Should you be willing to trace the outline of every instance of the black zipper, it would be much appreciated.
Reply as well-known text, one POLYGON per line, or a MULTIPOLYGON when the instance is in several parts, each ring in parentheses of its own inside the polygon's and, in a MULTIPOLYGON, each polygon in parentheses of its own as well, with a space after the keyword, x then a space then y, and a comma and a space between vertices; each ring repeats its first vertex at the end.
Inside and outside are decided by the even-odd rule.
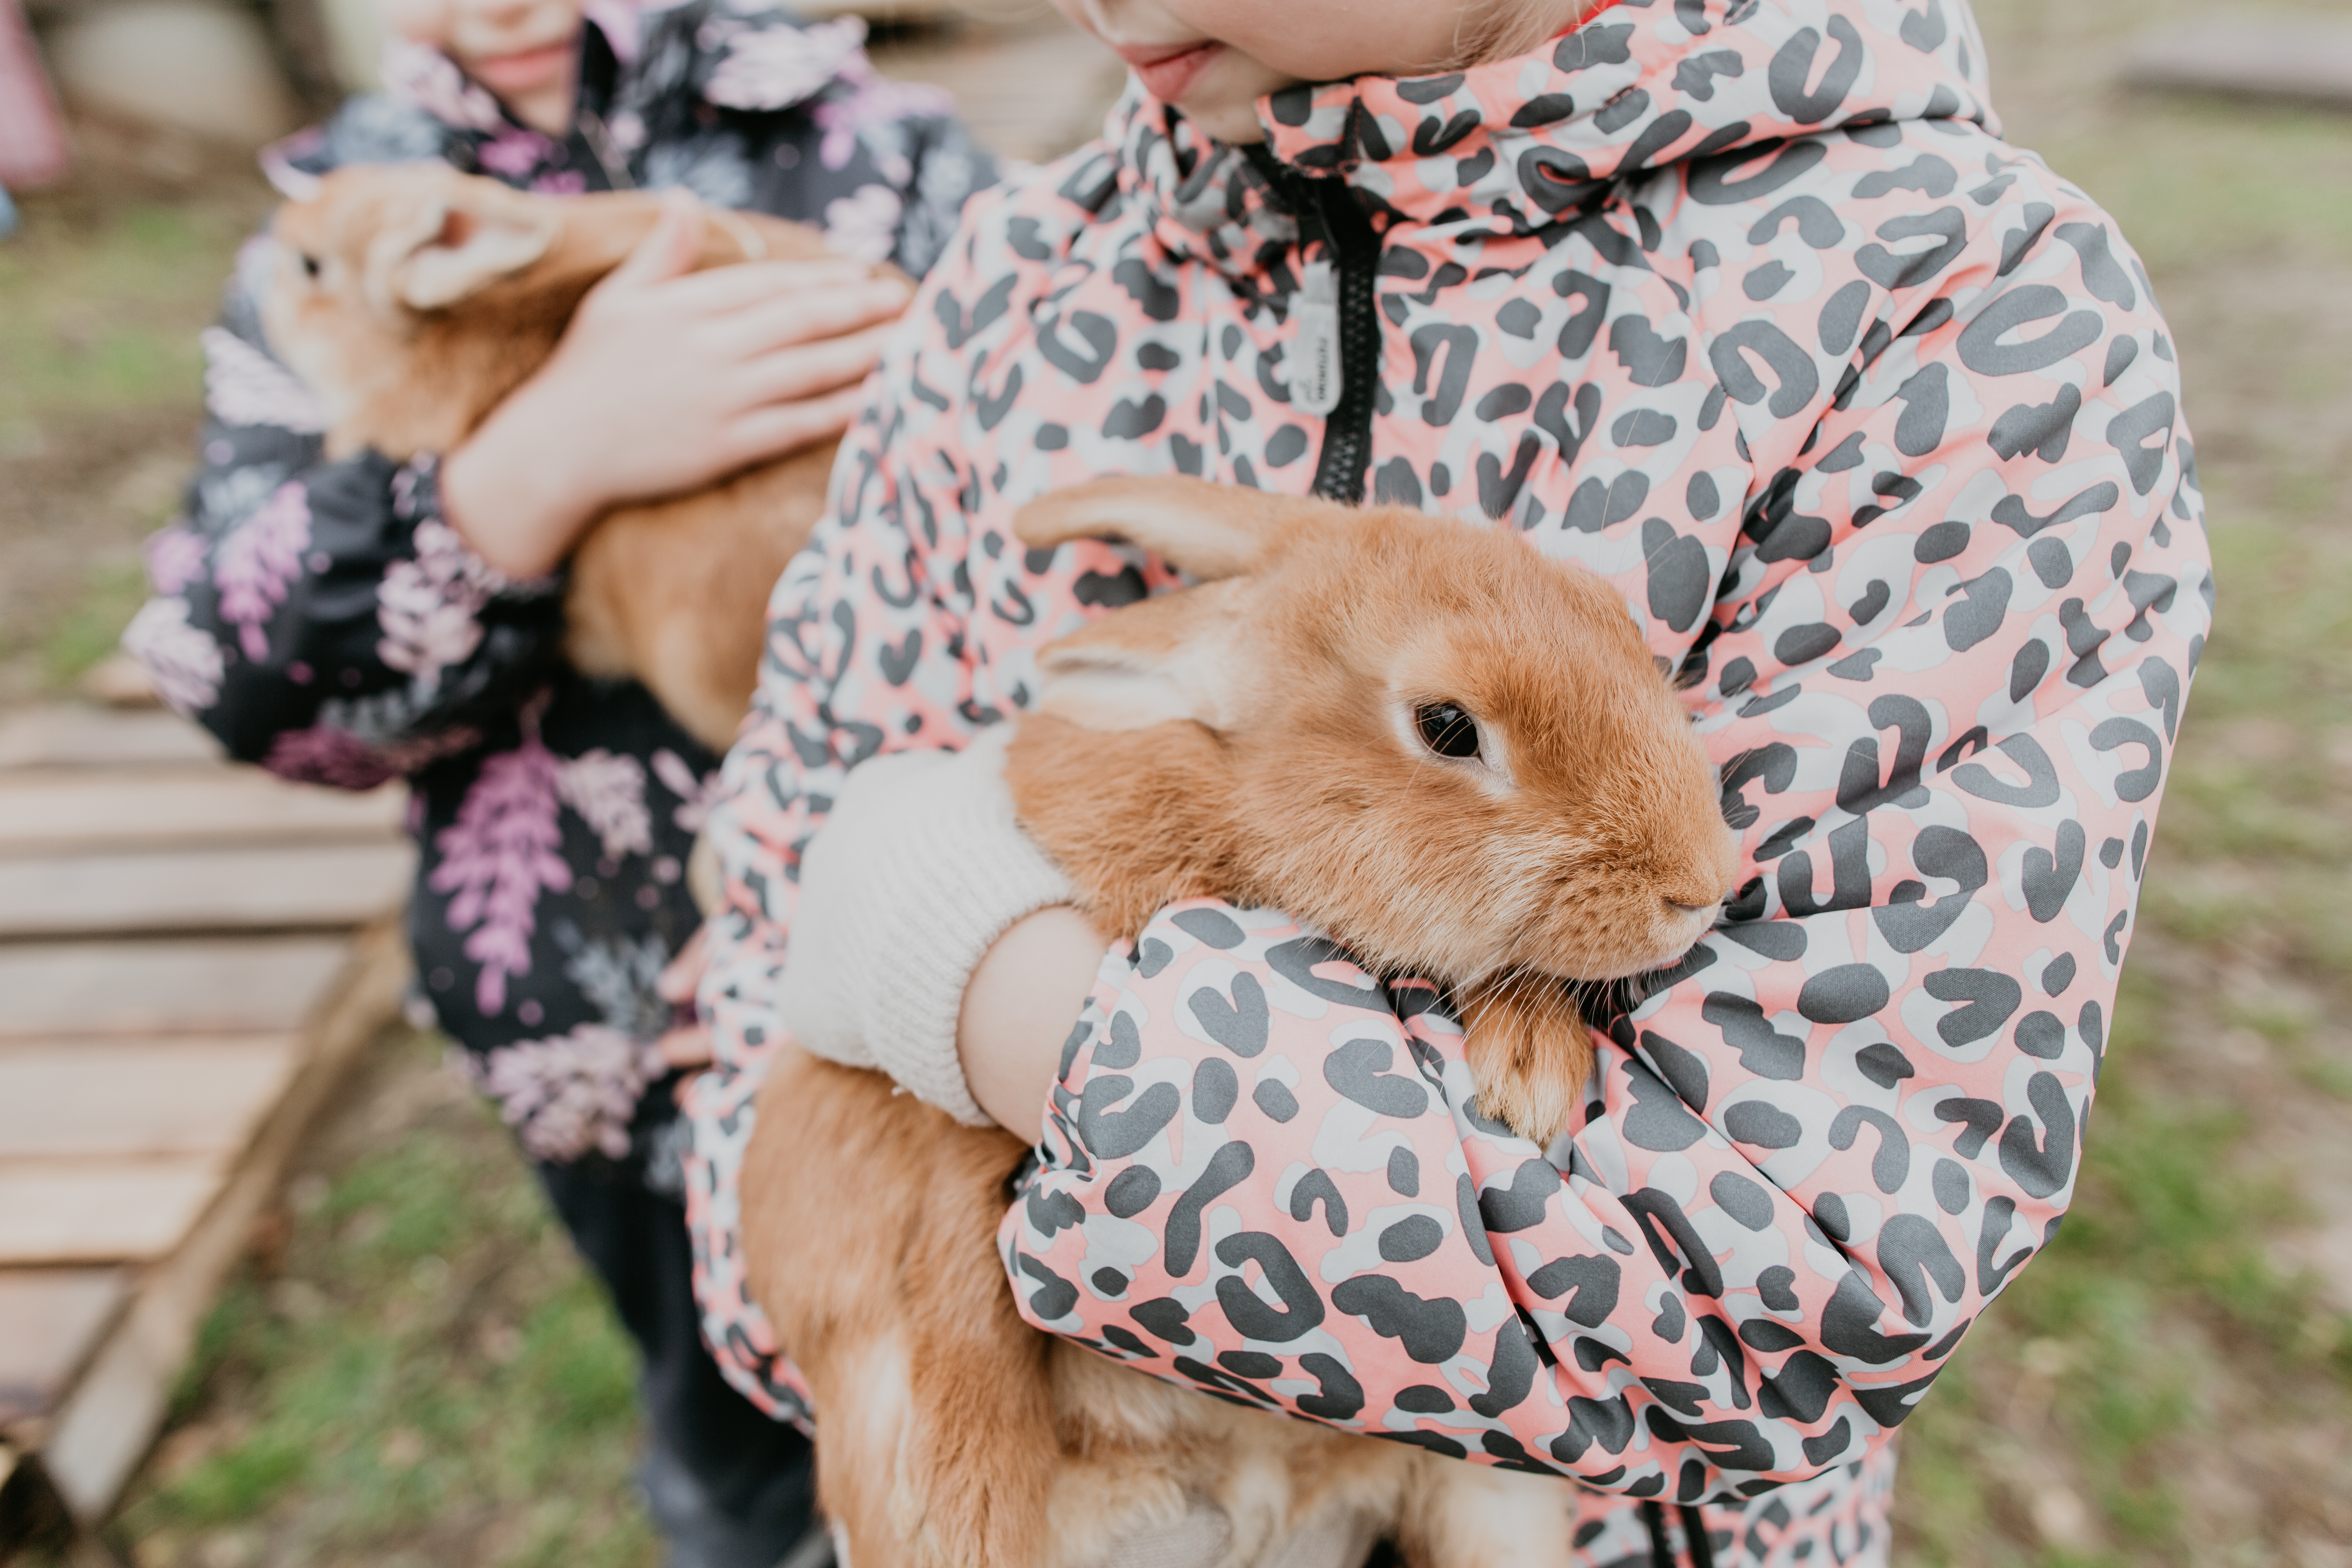
POLYGON ((1246 147, 1249 159, 1294 214, 1301 227, 1302 259, 1306 245, 1320 243, 1332 258, 1339 279, 1338 305, 1342 384, 1339 402, 1328 417, 1312 494, 1352 505, 1362 502, 1371 452, 1371 426, 1377 405, 1381 330, 1375 286, 1381 242, 1343 177, 1308 178, 1282 164, 1263 143, 1246 147))
MULTIPOLYGON (((1688 1568, 1714 1568, 1712 1546, 1701 1509, 1685 1503, 1677 1508, 1688 1568)), ((1643 1500, 1639 1508, 1651 1542, 1653 1568, 1677 1568, 1677 1560, 1668 1532, 1664 1507, 1654 1500, 1643 1500)))

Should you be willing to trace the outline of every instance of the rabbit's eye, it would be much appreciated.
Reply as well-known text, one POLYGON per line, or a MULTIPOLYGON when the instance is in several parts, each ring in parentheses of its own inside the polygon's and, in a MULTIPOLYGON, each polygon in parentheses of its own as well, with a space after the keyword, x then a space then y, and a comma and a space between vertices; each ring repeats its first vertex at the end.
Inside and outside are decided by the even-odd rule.
POLYGON ((315 281, 320 276, 321 267, 319 258, 308 253, 299 253, 299 258, 306 278, 315 281))
POLYGON ((1481 753, 1481 741, 1477 723, 1460 707, 1451 701, 1422 705, 1415 711, 1416 729, 1422 740, 1433 752, 1444 757, 1459 759, 1477 759, 1481 753))

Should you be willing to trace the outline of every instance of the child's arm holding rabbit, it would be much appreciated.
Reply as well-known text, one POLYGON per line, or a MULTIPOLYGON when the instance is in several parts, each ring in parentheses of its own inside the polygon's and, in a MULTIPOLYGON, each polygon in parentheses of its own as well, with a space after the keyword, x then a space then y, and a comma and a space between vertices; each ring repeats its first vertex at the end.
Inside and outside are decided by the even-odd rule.
POLYGON ((771 452, 827 437, 845 425, 899 295, 877 301, 855 283, 796 289, 782 298, 709 300, 709 289, 674 282, 689 264, 698 213, 678 211, 584 303, 556 357, 456 451, 399 464, 373 452, 325 459, 317 432, 324 418, 264 340, 244 269, 230 286, 222 324, 208 334, 208 417, 187 517, 152 546, 158 595, 131 636, 171 700, 220 734, 234 754, 327 782, 353 782, 463 742, 467 727, 508 707, 560 657, 560 601, 546 580, 594 515, 617 501, 696 485, 771 452), (341 744, 304 744, 332 731, 341 744))

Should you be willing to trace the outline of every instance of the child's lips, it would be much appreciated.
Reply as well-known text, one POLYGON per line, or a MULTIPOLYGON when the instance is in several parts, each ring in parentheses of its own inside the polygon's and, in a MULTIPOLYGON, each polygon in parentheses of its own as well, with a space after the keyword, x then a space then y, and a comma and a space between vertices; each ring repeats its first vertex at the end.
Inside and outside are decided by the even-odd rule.
POLYGON ((476 58, 467 62, 467 74, 494 92, 522 90, 541 86, 556 75, 570 68, 572 46, 569 39, 551 45, 499 55, 476 58))
POLYGON ((1213 40, 1173 47, 1120 47, 1116 51, 1129 63, 1150 93, 1162 102, 1174 103, 1224 48, 1213 40))

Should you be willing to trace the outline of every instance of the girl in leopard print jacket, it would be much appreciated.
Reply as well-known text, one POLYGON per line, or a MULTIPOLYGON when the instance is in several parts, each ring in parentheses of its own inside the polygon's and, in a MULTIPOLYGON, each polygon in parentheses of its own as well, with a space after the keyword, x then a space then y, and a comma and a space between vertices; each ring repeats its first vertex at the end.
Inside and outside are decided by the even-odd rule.
MULTIPOLYGON (((734 1180, 762 1068, 804 976, 779 987, 799 907, 801 851, 877 752, 959 748, 1034 697, 1037 649, 1102 611, 1175 583, 1164 564, 1105 543, 1027 552, 1005 531, 1022 501, 1094 474, 1183 472, 1244 486, 1415 506, 1506 529, 1615 581, 1658 656, 1679 668, 1744 852, 1743 886, 1717 931, 1598 1025, 1589 1101, 1549 1157, 1467 1114, 1457 1025, 1320 953, 1282 913, 1193 903, 1163 912, 1135 948, 1081 949, 1092 991, 1017 1050, 957 1032, 967 979, 980 994, 1055 894, 1015 830, 947 801, 863 858, 857 910, 893 1027, 850 1045, 939 1104, 1040 1137, 1036 1167, 999 1239, 1029 1320, 1160 1377, 1441 1451, 1580 1480, 1579 1561, 1614 1563, 1703 1529, 1717 1562, 1883 1561, 1895 1434, 1975 1318, 2045 1242, 2068 1203, 2170 745, 2209 624, 2213 589, 2173 348, 2134 253, 2091 200, 2000 135, 1965 0, 1637 0, 1549 6, 1538 42, 1451 69, 1395 75, 1405 34, 1454 25, 1453 8, 1182 0, 1066 0, 1139 68, 1102 140, 976 205, 910 313, 835 474, 835 511, 776 590, 764 689, 712 821, 730 883, 703 990, 720 1062, 695 1090, 689 1199, 709 1335, 743 1387, 791 1412, 793 1374, 742 1289, 734 1180), (1383 1077, 1326 1073, 1335 1026, 1376 1045, 1383 1077), (1336 386, 1300 370, 1336 337, 1336 386)), ((1047 1003, 1052 963, 1035 959, 1008 989, 1047 1003)))

